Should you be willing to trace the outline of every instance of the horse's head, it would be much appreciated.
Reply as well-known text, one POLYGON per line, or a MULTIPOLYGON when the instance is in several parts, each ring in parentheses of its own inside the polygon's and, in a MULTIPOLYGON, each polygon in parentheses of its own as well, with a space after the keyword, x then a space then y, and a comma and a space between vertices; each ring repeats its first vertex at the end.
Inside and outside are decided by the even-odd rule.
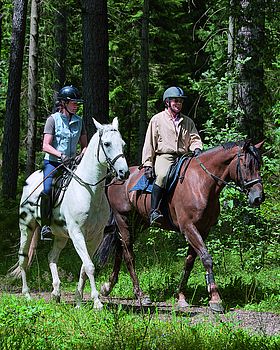
POLYGON ((127 163, 124 154, 124 147, 125 143, 122 138, 120 133, 118 130, 118 119, 114 117, 112 124, 104 125, 101 124, 94 119, 93 120, 99 134, 99 141, 97 155, 99 162, 106 165, 111 172, 115 174, 118 179, 121 180, 127 179, 129 175, 129 171, 127 163))
POLYGON ((238 146, 239 147, 237 155, 234 162, 233 162, 235 166, 231 168, 231 176, 235 181, 248 196, 248 200, 250 205, 255 206, 259 206, 264 200, 264 195, 261 177, 260 173, 261 159, 261 155, 260 150, 264 142, 264 141, 254 145, 249 141, 245 141, 242 145, 238 146))

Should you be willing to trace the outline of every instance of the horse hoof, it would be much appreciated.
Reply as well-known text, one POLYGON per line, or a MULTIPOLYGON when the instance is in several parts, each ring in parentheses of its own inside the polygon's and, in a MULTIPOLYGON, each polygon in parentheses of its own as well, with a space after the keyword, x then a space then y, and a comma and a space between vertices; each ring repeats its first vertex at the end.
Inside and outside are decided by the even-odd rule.
POLYGON ((105 283, 101 286, 100 292, 102 296, 108 296, 110 292, 110 283, 107 282, 105 283))
POLYGON ((221 302, 214 302, 210 301, 209 304, 210 310, 215 313, 224 313, 224 308, 221 302))
POLYGON ((140 300, 140 304, 143 306, 148 306, 152 304, 152 302, 149 296, 144 296, 146 297, 142 297, 140 300))
POLYGON ((103 308, 103 304, 101 303, 99 299, 98 299, 94 301, 94 305, 93 308, 97 310, 101 310, 103 308))
POLYGON ((189 307, 189 304, 185 301, 187 300, 179 300, 177 306, 180 308, 184 308, 189 307))
POLYGON ((60 303, 61 300, 61 296, 59 295, 51 294, 51 300, 52 300, 57 303, 60 303))

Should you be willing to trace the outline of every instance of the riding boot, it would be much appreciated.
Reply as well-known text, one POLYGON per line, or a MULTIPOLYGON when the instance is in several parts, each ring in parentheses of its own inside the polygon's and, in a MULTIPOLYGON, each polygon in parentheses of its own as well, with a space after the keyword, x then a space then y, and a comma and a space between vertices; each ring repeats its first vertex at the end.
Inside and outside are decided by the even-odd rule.
POLYGON ((41 202, 40 206, 41 216, 41 240, 52 240, 52 232, 50 226, 50 221, 51 203, 51 199, 49 195, 43 192, 41 194, 41 202))
POLYGON ((162 222, 163 216, 160 212, 159 209, 160 202, 162 198, 163 194, 163 188, 155 184, 154 184, 151 196, 151 202, 150 221, 150 225, 154 225, 159 224, 159 226, 162 222))

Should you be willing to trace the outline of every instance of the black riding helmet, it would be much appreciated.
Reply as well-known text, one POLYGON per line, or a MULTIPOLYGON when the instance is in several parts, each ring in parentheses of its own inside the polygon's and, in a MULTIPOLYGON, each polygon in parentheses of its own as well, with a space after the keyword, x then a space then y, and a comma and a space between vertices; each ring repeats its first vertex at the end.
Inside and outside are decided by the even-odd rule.
POLYGON ((60 100, 68 102, 67 101, 83 102, 83 101, 79 92, 78 89, 71 85, 70 86, 66 86, 64 87, 59 91, 57 99, 60 100))

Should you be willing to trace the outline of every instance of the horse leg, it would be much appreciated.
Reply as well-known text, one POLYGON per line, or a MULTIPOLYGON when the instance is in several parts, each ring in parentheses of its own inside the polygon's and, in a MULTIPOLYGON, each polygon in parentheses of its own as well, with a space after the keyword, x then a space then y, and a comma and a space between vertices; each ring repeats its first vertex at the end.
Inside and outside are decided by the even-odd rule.
POLYGON ((214 279, 213 266, 213 262, 212 258, 207 249, 202 238, 195 225, 192 224, 187 226, 187 230, 183 230, 180 232, 184 232, 186 238, 197 254, 199 256, 206 271, 206 282, 208 291, 210 298, 209 305, 212 311, 217 312, 223 312, 222 300, 221 299, 218 291, 218 287, 214 279))
POLYGON ((101 287, 100 291, 103 296, 108 296, 118 281, 118 278, 122 260, 123 249, 121 243, 119 239, 118 240, 116 244, 116 248, 114 260, 114 264, 113 271, 109 279, 109 282, 105 282, 101 287))
POLYGON ((20 220, 21 221, 19 225, 21 234, 20 242, 19 255, 18 265, 21 273, 22 283, 22 293, 27 299, 31 299, 29 288, 27 282, 27 274, 26 276, 27 271, 29 258, 28 255, 31 242, 33 233, 35 231, 36 227, 36 223, 31 221, 23 221, 22 217, 20 220))
POLYGON ((53 290, 51 294, 53 299, 58 302, 60 302, 61 293, 60 290, 60 286, 61 282, 59 278, 57 266, 57 264, 60 254, 62 250, 66 245, 68 238, 55 236, 53 246, 51 250, 48 255, 49 266, 52 276, 52 281, 53 290))
POLYGON ((197 254, 193 248, 194 247, 189 246, 188 248, 187 257, 186 255, 184 270, 183 275, 178 288, 178 303, 179 307, 185 307, 189 306, 186 300, 186 288, 191 271, 192 271, 197 254))
POLYGON ((95 268, 88 251, 84 236, 80 230, 76 228, 76 230, 71 232, 70 236, 73 242, 75 248, 83 263, 80 276, 79 285, 80 291, 82 291, 85 279, 84 274, 85 273, 89 279, 91 287, 91 297, 94 302, 94 308, 100 309, 104 306, 99 299, 98 292, 96 288, 94 276, 95 268))
POLYGON ((128 229, 127 218, 119 215, 118 217, 116 214, 116 221, 120 231, 120 238, 123 249, 123 257, 132 280, 134 294, 139 301, 141 305, 147 305, 151 304, 151 300, 148 296, 144 294, 140 287, 139 281, 135 271, 135 263, 133 249, 133 244, 131 240, 131 236, 128 229))
MULTIPOLYGON (((78 283, 75 295, 76 305, 76 306, 78 309, 81 305, 83 298, 83 293, 87 277, 86 269, 84 264, 82 264, 78 283)), ((87 250, 90 256, 93 256, 96 249, 96 242, 93 240, 89 241, 88 240, 86 244, 87 246, 87 250)))

